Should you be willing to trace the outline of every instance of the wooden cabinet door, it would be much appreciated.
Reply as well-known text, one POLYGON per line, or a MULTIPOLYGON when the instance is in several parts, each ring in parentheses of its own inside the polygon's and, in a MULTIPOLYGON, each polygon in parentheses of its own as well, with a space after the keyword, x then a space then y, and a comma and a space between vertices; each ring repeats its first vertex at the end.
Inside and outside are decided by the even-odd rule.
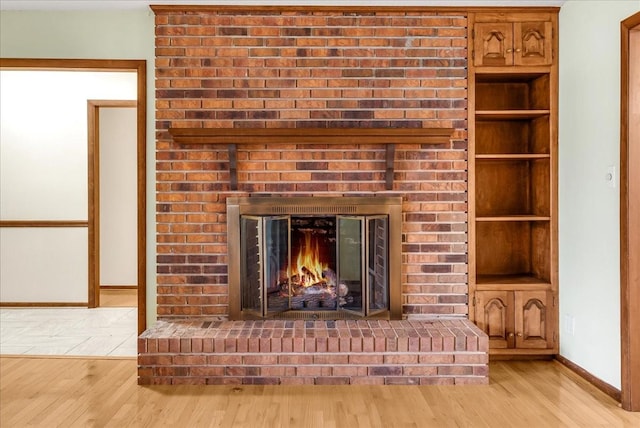
POLYGON ((545 65, 550 65, 553 59, 552 46, 553 35, 551 22, 538 21, 540 22, 522 22, 514 23, 514 65, 524 65, 528 66, 545 65))
POLYGON ((474 64, 477 66, 509 66, 514 64, 513 49, 513 23, 476 23, 474 27, 474 64))
POLYGON ((476 294, 476 323, 489 337, 489 344, 490 348, 497 349, 511 348, 515 345, 514 330, 513 324, 514 322, 513 312, 514 308, 513 296, 513 292, 509 291, 478 291, 476 294))
POLYGON ((553 36, 552 23, 548 21, 533 21, 531 22, 515 22, 476 23, 474 27, 474 65, 479 66, 539 66, 552 64, 553 57, 552 46, 553 36))
POLYGON ((531 349, 545 349, 553 347, 552 330, 553 319, 552 300, 552 293, 545 291, 516 291, 514 304, 515 310, 515 325, 516 337, 515 344, 516 348, 531 349))

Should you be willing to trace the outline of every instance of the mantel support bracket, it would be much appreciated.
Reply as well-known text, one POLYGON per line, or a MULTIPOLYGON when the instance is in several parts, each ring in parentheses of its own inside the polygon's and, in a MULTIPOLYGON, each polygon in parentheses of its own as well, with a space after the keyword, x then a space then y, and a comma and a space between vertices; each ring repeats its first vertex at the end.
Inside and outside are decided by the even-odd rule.
POLYGON ((386 185, 386 190, 392 190, 393 188, 394 175, 395 153, 395 144, 386 144, 386 167, 385 171, 386 185))
POLYGON ((229 166, 230 182, 230 186, 231 190, 236 191, 238 190, 237 167, 237 144, 231 143, 227 145, 228 150, 229 166))

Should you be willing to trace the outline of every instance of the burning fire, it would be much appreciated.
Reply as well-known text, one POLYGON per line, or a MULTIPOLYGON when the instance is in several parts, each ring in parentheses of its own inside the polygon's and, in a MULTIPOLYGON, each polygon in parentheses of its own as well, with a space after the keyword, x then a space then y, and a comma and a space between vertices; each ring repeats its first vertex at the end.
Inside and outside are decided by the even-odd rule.
POLYGON ((308 287, 323 281, 323 272, 328 271, 328 264, 321 261, 319 256, 320 252, 318 239, 314 239, 310 231, 304 231, 304 240, 296 259, 296 264, 293 271, 297 273, 301 285, 308 287))
MULTIPOLYGON (((317 308, 321 306, 328 309, 335 309, 338 304, 337 297, 337 276, 335 271, 330 267, 330 263, 322 260, 327 249, 324 245, 324 239, 316 235, 312 229, 304 229, 300 228, 296 231, 301 233, 298 248, 297 254, 292 254, 291 271, 287 270, 287 277, 280 276, 278 284, 278 292, 280 297, 291 299, 295 299, 295 305, 303 305, 295 309, 308 308, 317 308)), ((348 289, 340 294, 340 301, 346 302, 344 296, 348 293, 348 289)), ((340 284, 345 289, 345 284, 340 284)))

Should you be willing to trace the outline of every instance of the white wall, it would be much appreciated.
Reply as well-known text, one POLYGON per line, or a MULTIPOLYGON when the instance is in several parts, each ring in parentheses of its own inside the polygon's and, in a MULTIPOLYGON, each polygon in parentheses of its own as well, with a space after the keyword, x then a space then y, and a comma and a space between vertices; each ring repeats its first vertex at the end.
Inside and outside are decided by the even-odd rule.
POLYGON ((87 99, 135 99, 137 85, 135 72, 91 72, 0 70, 0 182, 0 217, 4 220, 87 220, 87 99))
MULTIPOLYGON (((137 80, 135 72, 83 72, 60 71, 0 70, 0 188, 0 220, 61 220, 88 221, 87 112, 89 99, 135 99, 137 95, 137 80)), ((88 228, 39 229, 29 228, 1 228, 0 299, 4 302, 70 302, 79 303, 88 301, 88 228)))
POLYGON ((133 107, 105 107, 99 109, 99 141, 100 177, 99 182, 100 204, 100 286, 132 286, 138 284, 137 273, 138 268, 137 245, 138 240, 137 207, 137 109, 133 107))
POLYGON ((0 56, 7 58, 71 58, 94 59, 141 59, 147 61, 147 204, 147 258, 147 325, 152 325, 156 318, 155 261, 155 171, 153 160, 155 155, 154 113, 155 109, 154 84, 154 61, 155 57, 154 36, 154 15, 150 10, 124 11, 9 11, 3 10, 0 14, 0 56))
POLYGON ((562 7, 560 17, 559 181, 560 354, 616 388, 620 388, 620 295, 619 182, 612 187, 607 179, 608 167, 613 166, 619 172, 620 112, 620 21, 640 10, 639 0, 615 1, 584 1, 570 0, 562 7))
POLYGON ((78 304, 87 302, 88 294, 87 280, 88 276, 87 249, 88 239, 87 228, 0 228, 0 302, 49 302, 78 304))

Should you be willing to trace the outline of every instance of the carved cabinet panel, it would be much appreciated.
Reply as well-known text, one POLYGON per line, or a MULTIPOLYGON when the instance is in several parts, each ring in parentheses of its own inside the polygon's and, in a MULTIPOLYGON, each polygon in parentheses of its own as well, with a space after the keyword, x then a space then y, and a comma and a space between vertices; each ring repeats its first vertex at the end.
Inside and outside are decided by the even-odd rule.
POLYGON ((548 65, 552 63, 553 56, 552 49, 552 44, 553 34, 551 22, 522 22, 514 24, 514 65, 548 65))
POLYGON ((528 66, 551 65, 553 58, 552 47, 553 31, 551 22, 545 21, 535 21, 531 22, 483 22, 475 24, 473 33, 474 41, 474 65, 479 66, 528 66))
POLYGON ((513 65, 513 24, 509 23, 477 23, 474 28, 474 58, 476 66, 502 66, 513 65))
POLYGON ((476 293, 475 303, 476 305, 476 323, 489 337, 490 349, 500 349, 511 348, 515 345, 513 321, 514 323, 513 310, 514 305, 513 296, 513 292, 507 291, 480 291, 476 293))
POLYGON ((545 349, 553 346, 553 340, 551 331, 552 323, 552 312, 551 305, 553 304, 550 292, 544 291, 517 291, 515 294, 515 315, 516 337, 515 345, 517 348, 538 349, 545 349))
POLYGON ((554 347, 553 328, 552 292, 541 290, 528 291, 524 290, 512 291, 496 290, 494 291, 477 291, 475 297, 476 324, 488 335, 491 349, 550 349, 554 347))

